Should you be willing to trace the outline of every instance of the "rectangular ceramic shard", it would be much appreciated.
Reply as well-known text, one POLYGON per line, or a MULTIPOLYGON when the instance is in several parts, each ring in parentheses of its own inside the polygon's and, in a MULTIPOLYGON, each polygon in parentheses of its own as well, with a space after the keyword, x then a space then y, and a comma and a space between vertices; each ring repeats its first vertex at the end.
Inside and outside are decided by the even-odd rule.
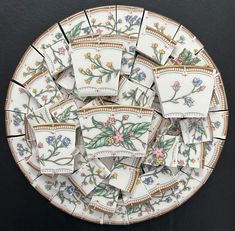
POLYGON ((147 200, 151 198, 151 197, 143 183, 138 179, 136 184, 132 192, 130 193, 122 191, 123 198, 124 204, 124 205, 128 207, 137 204, 142 203, 147 200))
POLYGON ((185 144, 184 142, 180 142, 179 145, 178 153, 177 158, 177 165, 181 167, 185 167, 196 168, 202 168, 203 166, 203 152, 204 154, 203 147, 203 143, 199 143, 185 144))
POLYGON ((74 157, 73 153, 75 149, 75 124, 62 123, 61 124, 57 124, 37 125, 33 126, 34 131, 36 139, 39 156, 40 167, 42 173, 72 173, 74 169, 74 157))
POLYGON ((118 200, 119 193, 119 189, 104 183, 100 183, 95 189, 93 193, 92 198, 89 204, 89 208, 90 207, 105 213, 106 214, 113 214, 115 213, 118 200))
POLYGON ((153 70, 157 65, 152 61, 148 59, 143 56, 139 55, 138 54, 134 62, 133 67, 131 71, 130 76, 129 78, 133 81, 135 81, 142 85, 147 87, 149 88, 153 85, 154 81, 154 77, 153 70))
POLYGON ((48 70, 52 76, 56 76, 59 73, 67 69, 71 66, 71 58, 67 41, 64 39, 60 39, 62 40, 59 40, 53 44, 52 45, 48 45, 43 51, 43 53, 48 70))
POLYGON ((110 100, 118 104, 122 105, 135 106, 148 107, 150 108, 154 99, 155 95, 155 94, 152 90, 141 85, 135 82, 133 82, 124 77, 121 77, 119 84, 118 95, 114 97, 113 96, 110 100))
POLYGON ((6 132, 7 136, 24 135, 25 133, 25 114, 18 111, 5 111, 6 130, 6 132))
POLYGON ((32 45, 42 54, 43 54, 45 48, 52 45, 58 41, 65 38, 58 24, 56 23, 47 30, 39 37, 36 40, 32 45))
POLYGON ((175 175, 175 171, 178 171, 173 168, 171 168, 164 166, 159 166, 161 167, 156 167, 149 171, 145 173, 140 176, 142 182, 148 191, 150 195, 154 195, 156 193, 166 189, 172 187, 176 184, 177 181, 175 175))
POLYGON ((140 35, 143 35, 145 32, 145 28, 148 26, 153 28, 170 39, 173 39, 180 25, 179 23, 162 15, 149 11, 145 10, 143 20, 141 27, 141 30, 140 35))
POLYGON ((144 163, 149 165, 156 166, 163 165, 171 167, 177 167, 177 157, 178 151, 179 145, 178 147, 179 141, 179 136, 161 135, 163 136, 157 136, 155 142, 153 142, 153 145, 148 148, 147 157, 145 158, 144 163))
POLYGON ((78 113, 77 111, 78 109, 74 99, 68 99, 59 102, 51 106, 49 110, 55 120, 60 123, 74 123, 77 127, 79 124, 78 113))
POLYGON ((87 108, 79 110, 79 118, 88 158, 92 158, 114 156, 141 157, 145 156, 147 145, 149 129, 151 123, 153 110, 139 107, 114 106, 101 106, 94 108, 87 108))
POLYGON ((155 139, 157 135, 157 132, 161 124, 163 119, 161 115, 156 112, 154 112, 152 119, 151 125, 149 130, 149 134, 148 143, 149 143, 155 139))
POLYGON ((43 56, 37 51, 32 47, 30 45, 27 50, 26 50, 17 67, 12 78, 16 81, 22 84, 32 77, 33 75, 46 71, 46 64, 45 64, 43 56))
POLYGON ((155 76, 155 81, 164 117, 206 117, 208 113, 210 103, 214 86, 215 69, 202 67, 182 66, 166 66, 164 67, 157 67, 154 72, 155 76))
POLYGON ((71 52, 76 83, 77 92, 78 96, 110 96, 117 95, 118 84, 121 64, 122 52, 122 44, 112 43, 94 42, 92 43, 80 43, 72 45, 72 54, 71 52), (83 60, 83 62, 78 62, 78 60, 83 60), (109 54, 112 53, 112 56, 109 54))
POLYGON ((146 26, 144 34, 140 34, 137 46, 137 50, 141 53, 147 56, 156 62, 161 65, 164 65, 170 56, 175 46, 175 45, 174 41, 170 39, 153 28, 146 26))
POLYGON ((124 34, 138 37, 141 23, 144 9, 143 8, 128 6, 121 5, 117 5, 117 34, 124 34))
POLYGON ((218 111, 216 112, 209 112, 210 122, 211 120, 211 125, 213 133, 213 137, 219 138, 221 139, 225 139, 227 134, 228 126, 228 119, 229 115, 228 111, 218 111))
POLYGON ((12 153, 14 158, 16 162, 18 162, 28 157, 32 154, 32 145, 26 141, 26 140, 25 136, 20 136, 16 137, 12 137, 7 139, 11 152, 12 153))
POLYGON ((191 51, 194 55, 195 54, 200 51, 203 47, 203 46, 201 43, 188 29, 181 25, 179 29, 174 37, 174 42, 175 40, 176 44, 174 51, 172 52, 172 56, 174 57, 178 57, 181 52, 186 48, 186 49, 191 51))
POLYGON ((203 162, 205 166, 212 168, 214 168, 220 156, 223 146, 225 142, 225 141, 220 139, 214 138, 213 141, 210 141, 203 144, 204 148, 204 152, 203 156, 204 160, 203 162))
POLYGON ((5 106, 5 110, 15 111, 17 112, 26 113, 29 111, 35 110, 35 109, 39 108, 40 105, 35 101, 27 91, 26 89, 17 84, 13 82, 10 82, 8 89, 5 106))
POLYGON ((128 192, 132 192, 133 189, 138 179, 139 173, 139 169, 124 164, 116 163, 111 171, 111 174, 110 174, 108 183, 113 186, 124 191, 128 192))
POLYGON ((92 30, 87 19, 84 11, 81 11, 67 18, 66 18, 59 23, 61 26, 67 38, 70 43, 78 36, 90 34, 92 30))
POLYGON ((50 113, 48 108, 44 107, 42 107, 36 110, 32 111, 30 111, 26 116, 26 129, 26 137, 28 141, 35 141, 35 136, 33 130, 32 130, 34 125, 40 125, 49 123, 53 123, 53 121, 50 113))
POLYGON ((116 34, 116 6, 104 6, 100 7, 93 8, 86 10, 86 13, 91 26, 94 33, 105 34, 116 34))
POLYGON ((210 141, 213 139, 213 134, 211 124, 209 117, 205 118, 192 118, 184 119, 180 121, 180 125, 184 142, 186 144, 199 143, 203 142, 210 141))
POLYGON ((90 162, 84 165, 77 171, 70 176, 70 179, 77 188, 81 191, 83 195, 87 195, 94 189, 102 182, 107 178, 110 173, 110 172, 106 167, 100 160, 96 159, 90 161, 88 161, 90 162))
POLYGON ((38 102, 41 106, 46 106, 48 107, 57 102, 63 99, 62 95, 59 90, 52 78, 47 71, 40 74, 32 76, 27 82, 23 83, 25 87, 29 92, 38 102))

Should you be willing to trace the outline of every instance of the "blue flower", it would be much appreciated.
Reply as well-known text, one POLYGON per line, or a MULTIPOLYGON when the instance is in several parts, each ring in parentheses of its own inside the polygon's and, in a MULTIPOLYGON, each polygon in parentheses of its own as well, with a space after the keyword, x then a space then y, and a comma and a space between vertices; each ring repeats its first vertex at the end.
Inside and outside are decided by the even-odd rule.
POLYGON ((146 76, 146 75, 143 71, 139 73, 138 73, 137 77, 138 81, 140 81, 145 80, 146 76))
POLYGON ((55 38, 58 40, 62 37, 62 33, 59 32, 55 34, 55 38))
POLYGON ((85 34, 89 34, 91 32, 91 28, 89 27, 84 27, 86 28, 82 28, 82 29, 85 34))
POLYGON ((141 23, 141 19, 142 21, 141 17, 139 17, 136 22, 136 25, 140 25, 141 23))
POLYGON ((19 148, 23 148, 23 145, 20 143, 18 143, 17 146, 19 148))
POLYGON ((125 16, 126 23, 127 22, 129 22, 131 20, 132 16, 130 15, 129 15, 125 16))
POLYGON ((140 68, 139 67, 135 67, 137 68, 133 69, 133 72, 137 72, 136 73, 140 71, 140 68))
POLYGON ((31 119, 33 119, 33 115, 31 113, 27 115, 27 119, 33 120, 31 119))
POLYGON ((50 136, 46 138, 46 141, 49 145, 54 141, 55 137, 54 136, 50 136))
POLYGON ((152 177, 148 177, 144 179, 143 182, 144 183, 148 185, 152 185, 154 181, 153 181, 152 177))
POLYGON ((14 126, 19 126, 20 124, 19 120, 14 120, 13 122, 14 126))
POLYGON ((129 52, 130 52, 134 53, 136 49, 136 46, 130 46, 129 48, 129 52))
POLYGON ((216 121, 214 124, 215 129, 216 128, 219 128, 221 124, 220 121, 216 121))
POLYGON ((66 148, 71 142, 71 141, 68 137, 64 137, 62 141, 63 144, 66 148))
POLYGON ((164 200, 168 203, 170 203, 172 200, 172 198, 170 197, 168 197, 164 200))
POLYGON ((74 190, 73 186, 67 186, 66 190, 67 192, 67 193, 71 194, 75 191, 74 190))
POLYGON ((129 62, 128 61, 124 56, 121 61, 122 66, 123 65, 125 65, 129 62))
POLYGON ((194 106, 194 100, 190 97, 185 97, 184 100, 184 105, 185 105, 189 107, 190 107, 194 106))
POLYGON ((192 82, 195 88, 196 87, 197 87, 201 85, 202 84, 202 80, 198 78, 195 77, 192 82))

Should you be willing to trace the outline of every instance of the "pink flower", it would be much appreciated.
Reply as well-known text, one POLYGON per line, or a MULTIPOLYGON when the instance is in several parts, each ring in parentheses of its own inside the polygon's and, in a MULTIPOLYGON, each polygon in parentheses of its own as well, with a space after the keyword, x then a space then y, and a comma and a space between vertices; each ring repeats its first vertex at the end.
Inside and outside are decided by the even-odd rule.
POLYGON ((174 91, 178 91, 179 90, 181 86, 179 81, 175 81, 172 87, 174 91))
POLYGON ((149 213, 153 210, 149 207, 148 207, 145 209, 147 213, 149 213))
POLYGON ((37 146, 39 148, 43 148, 43 143, 39 142, 37 146))
POLYGON ((113 135, 114 142, 117 144, 123 141, 124 141, 123 135, 119 132, 117 131, 115 135, 114 137, 113 135))
POLYGON ((129 133, 128 131, 128 135, 131 137, 132 137, 136 134, 132 131, 130 131, 129 133))
POLYGON ((180 166, 184 166, 184 162, 185 161, 181 160, 179 161, 178 162, 179 167, 180 166))
POLYGON ((153 153, 154 154, 155 154, 157 158, 163 158, 164 157, 163 148, 154 148, 153 153))
POLYGON ((123 115, 122 119, 123 117, 123 120, 128 120, 129 116, 130 115, 123 115))
POLYGON ((58 51, 60 55, 65 55, 65 51, 66 51, 63 47, 59 47, 61 48, 58 48, 58 51))
POLYGON ((203 91, 206 87, 205 85, 201 86, 197 89, 197 92, 203 91))
POLYGON ((112 206, 113 205, 113 201, 108 201, 107 204, 108 206, 112 206))
POLYGON ((96 33, 101 34, 103 31, 104 30, 98 29, 97 28, 96 33))
POLYGON ((178 58, 176 61, 176 64, 180 65, 183 64, 183 59, 182 58, 178 58))
POLYGON ((116 121, 117 120, 113 117, 109 117, 107 121, 108 124, 115 125, 116 121))
POLYGON ((47 95, 44 95, 40 98, 44 101, 47 101, 48 99, 47 95))

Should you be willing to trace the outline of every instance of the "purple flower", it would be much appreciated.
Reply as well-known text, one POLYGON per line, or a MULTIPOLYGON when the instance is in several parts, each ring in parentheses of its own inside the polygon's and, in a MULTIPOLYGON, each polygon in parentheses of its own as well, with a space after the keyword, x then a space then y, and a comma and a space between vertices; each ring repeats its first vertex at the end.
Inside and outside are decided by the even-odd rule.
POLYGON ((151 176, 146 178, 143 180, 143 184, 144 183, 148 185, 152 185, 154 181, 153 180, 151 176))
POLYGON ((136 49, 136 46, 130 46, 129 48, 129 52, 134 53, 136 49))
POLYGON ((131 15, 129 15, 125 16, 126 23, 127 21, 128 23, 131 19, 132 18, 131 15))
POLYGON ((82 28, 83 32, 86 34, 90 34, 91 30, 91 28, 89 27, 84 27, 86 28, 82 28))
POLYGON ((141 23, 141 19, 142 21, 141 17, 139 17, 136 22, 136 25, 140 25, 141 23))
POLYGON ((33 120, 31 119, 33 119, 33 115, 31 113, 27 115, 27 119, 33 120))
POLYGON ((197 87, 201 85, 202 84, 202 80, 198 78, 195 77, 192 82, 195 88, 196 87, 197 87))
POLYGON ((216 121, 214 124, 215 129, 216 128, 219 128, 221 124, 220 121, 216 121))
POLYGON ((189 107, 190 107, 194 106, 194 100, 190 97, 185 97, 184 100, 184 105, 185 105, 189 107))
POLYGON ((55 34, 55 38, 58 40, 62 37, 62 33, 59 32, 55 34))
POLYGON ((23 145, 20 143, 18 143, 17 146, 19 148, 23 148, 23 145))
POLYGON ((129 62, 128 61, 124 56, 121 61, 122 66, 123 65, 125 65, 129 62))
POLYGON ((146 75, 143 71, 139 73, 138 73, 137 77, 138 81, 140 81, 145 80, 146 76, 146 75))
POLYGON ((170 197, 168 197, 164 200, 168 203, 170 203, 172 200, 172 198, 170 197))
POLYGON ((62 141, 63 144, 66 148, 71 142, 71 141, 68 137, 64 137, 62 141))
POLYGON ((49 145, 54 141, 55 137, 54 136, 50 136, 46 138, 46 141, 49 145))
POLYGON ((19 126, 20 124, 19 119, 18 121, 17 119, 13 121, 14 126, 19 126))

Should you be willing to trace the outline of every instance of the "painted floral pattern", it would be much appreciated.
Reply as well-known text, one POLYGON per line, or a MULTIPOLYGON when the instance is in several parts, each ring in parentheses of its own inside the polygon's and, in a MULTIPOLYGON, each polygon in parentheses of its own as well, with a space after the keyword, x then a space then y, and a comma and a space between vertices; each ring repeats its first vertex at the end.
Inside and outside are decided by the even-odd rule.
POLYGON ((192 138, 192 142, 196 141, 198 142, 202 142, 203 140, 203 138, 207 138, 207 134, 206 129, 203 122, 204 120, 200 118, 192 118, 187 120, 188 122, 188 132, 191 134, 192 138))
POLYGON ((192 81, 192 89, 189 93, 179 96, 178 96, 180 92, 181 87, 181 83, 179 81, 175 81, 172 86, 171 86, 174 93, 170 99, 162 101, 162 103, 166 103, 168 102, 176 104, 180 103, 181 100, 183 100, 185 106, 189 107, 189 108, 194 106, 195 101, 194 100, 192 97, 193 94, 198 93, 199 93, 205 90, 206 86, 201 84, 203 84, 203 81, 199 78, 195 77, 192 81))
POLYGON ((62 123, 70 121, 77 121, 78 119, 77 108, 73 106, 75 105, 70 105, 61 112, 55 111, 54 113, 53 111, 53 116, 55 119, 57 121, 62 123))
POLYGON ((131 79, 137 80, 139 82, 144 81, 146 78, 146 73, 143 71, 138 67, 134 68, 133 67, 131 74, 131 79))
POLYGON ((138 15, 126 15, 124 19, 124 22, 120 17, 117 21, 117 34, 125 34, 133 36, 138 35, 138 33, 133 31, 133 30, 137 29, 135 28, 140 26, 142 18, 137 16, 138 15), (119 29, 119 24, 123 24, 123 23, 125 24, 125 28, 120 27, 119 29))
POLYGON ((175 64, 178 65, 195 65, 201 61, 198 57, 195 57, 191 51, 186 49, 185 47, 182 52, 179 55, 175 61, 175 64))
POLYGON ((159 48, 158 44, 156 43, 152 43, 151 46, 152 49, 154 54, 152 57, 157 63, 161 64, 162 62, 163 57, 166 52, 163 48, 159 48))
POLYGON ((113 117, 109 117, 105 122, 97 121, 92 116, 92 120, 93 126, 89 127, 84 126, 82 129, 88 131, 92 129, 97 129, 101 132, 92 139, 88 137, 84 137, 85 141, 85 147, 88 149, 94 149, 105 146, 120 146, 128 150, 137 151, 133 141, 137 141, 141 143, 143 147, 146 145, 141 139, 142 135, 147 132, 151 124, 146 122, 140 123, 134 123, 129 120, 129 115, 123 115, 122 119, 120 120, 113 117))
POLYGON ((84 55, 85 59, 89 60, 91 65, 90 64, 90 68, 87 68, 85 69, 81 67, 80 69, 79 67, 79 72, 84 75, 85 79, 84 80, 87 85, 89 85, 90 84, 92 80, 96 80, 97 85, 98 84, 101 84, 103 81, 108 82, 113 78, 117 77, 120 71, 120 69, 117 69, 114 67, 112 62, 108 62, 104 65, 101 61, 101 55, 97 54, 92 57, 91 53, 89 52, 84 55))
POLYGON ((42 72, 46 71, 47 68, 46 67, 45 60, 41 60, 43 61, 37 61, 34 63, 34 67, 28 66, 27 66, 25 71, 23 72, 22 76, 25 78, 29 76, 32 76, 42 72))
POLYGON ((136 46, 129 46, 131 47, 126 48, 128 47, 124 47, 121 62, 122 66, 123 66, 127 65, 129 69, 130 68, 131 68, 133 64, 134 60, 135 50, 136 50, 136 46))
POLYGON ((49 136, 46 138, 44 144, 43 142, 39 142, 37 145, 39 149, 44 147, 44 145, 48 145, 47 153, 40 155, 39 159, 40 165, 41 163, 44 167, 45 166, 45 162, 51 162, 55 164, 60 166, 64 166, 71 165, 73 160, 74 160, 74 156, 72 155, 69 157, 63 157, 65 156, 60 154, 66 149, 69 145, 71 145, 71 139, 65 136, 59 135, 57 137, 55 136, 49 136))

